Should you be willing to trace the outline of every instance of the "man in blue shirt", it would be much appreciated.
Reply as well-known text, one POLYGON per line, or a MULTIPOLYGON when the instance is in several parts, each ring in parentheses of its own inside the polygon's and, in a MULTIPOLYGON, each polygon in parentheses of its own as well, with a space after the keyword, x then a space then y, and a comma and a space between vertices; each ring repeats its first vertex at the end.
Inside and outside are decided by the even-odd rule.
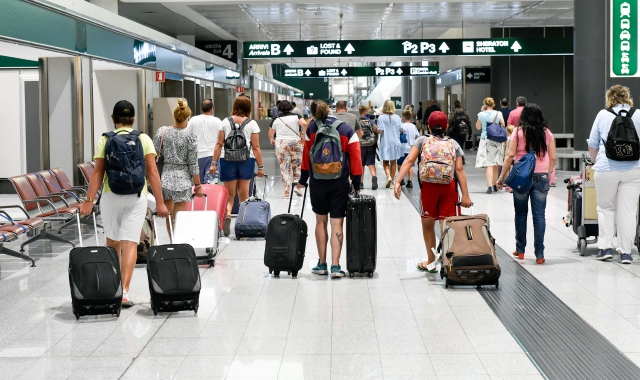
POLYGON ((274 106, 272 108, 272 118, 274 119, 278 117, 279 115, 278 104, 279 106, 280 100, 278 100, 274 106))

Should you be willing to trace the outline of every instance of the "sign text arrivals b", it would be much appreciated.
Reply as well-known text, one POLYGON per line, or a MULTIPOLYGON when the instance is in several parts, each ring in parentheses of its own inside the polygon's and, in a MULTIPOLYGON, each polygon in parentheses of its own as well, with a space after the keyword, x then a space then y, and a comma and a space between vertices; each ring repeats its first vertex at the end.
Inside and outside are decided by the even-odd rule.
POLYGON ((487 56, 502 55, 562 55, 573 54, 573 38, 491 38, 487 39, 446 39, 424 40, 361 40, 339 41, 300 41, 260 42, 244 42, 244 59, 277 58, 312 58, 335 57, 367 57, 384 56, 393 57, 420 56, 483 55, 487 56))

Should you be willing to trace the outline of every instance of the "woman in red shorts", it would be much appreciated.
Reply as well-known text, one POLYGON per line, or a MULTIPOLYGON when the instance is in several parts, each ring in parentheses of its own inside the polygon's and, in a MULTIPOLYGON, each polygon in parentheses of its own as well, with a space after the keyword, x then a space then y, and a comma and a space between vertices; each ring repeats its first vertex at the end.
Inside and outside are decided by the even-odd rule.
MULTIPOLYGON (((431 136, 420 136, 414 142, 409 153, 404 162, 396 179, 395 188, 395 195, 399 200, 402 192, 400 180, 412 169, 415 161, 431 148, 431 155, 434 151, 440 153, 447 150, 454 166, 455 178, 449 184, 425 182, 419 174, 421 193, 421 214, 423 235, 427 251, 428 260, 417 265, 418 270, 430 273, 437 273, 434 250, 436 246, 435 225, 436 221, 443 221, 446 217, 456 216, 456 204, 458 200, 457 183, 462 191, 462 198, 461 202, 463 207, 471 207, 471 202, 467 186, 467 181, 462 159, 464 152, 456 141, 445 136, 448 125, 448 118, 443 112, 435 111, 430 116, 428 120, 428 127, 432 134, 431 136), (451 144, 452 149, 448 148, 446 144, 451 144), (455 158, 451 156, 455 150, 455 158)), ((442 156, 438 161, 444 162, 446 157, 442 156)))

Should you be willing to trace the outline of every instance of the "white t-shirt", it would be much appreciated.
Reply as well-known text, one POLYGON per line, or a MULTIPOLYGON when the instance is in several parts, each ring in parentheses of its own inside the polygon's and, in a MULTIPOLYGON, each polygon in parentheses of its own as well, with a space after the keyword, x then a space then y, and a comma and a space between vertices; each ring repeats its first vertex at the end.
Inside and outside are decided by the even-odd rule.
POLYGON ((198 147, 198 151, 197 158, 212 157, 214 152, 222 122, 219 118, 209 115, 199 115, 192 118, 189 122, 186 130, 192 132, 197 137, 198 147))
POLYGON ((302 117, 299 115, 291 113, 288 113, 279 115, 276 119, 272 119, 271 128, 276 130, 276 140, 289 139, 301 139, 300 134, 301 129, 298 122, 302 117))
MULTIPOLYGON (((252 134, 256 134, 260 132, 260 128, 255 120, 251 120, 248 124, 243 127, 243 131, 245 135, 250 152, 250 157, 254 158, 253 151, 251 145, 251 138, 252 134)), ((225 118, 222 122, 222 129, 224 133, 225 140, 231 132, 231 127, 229 123, 229 119, 225 118)), ((224 159, 224 144, 220 157, 224 159)), ((239 124, 236 126, 239 127, 239 124)))
POLYGON ((406 134, 407 138, 407 143, 403 143, 403 150, 404 154, 408 154, 414 141, 420 136, 415 125, 412 123, 402 123, 401 128, 402 132, 406 134))

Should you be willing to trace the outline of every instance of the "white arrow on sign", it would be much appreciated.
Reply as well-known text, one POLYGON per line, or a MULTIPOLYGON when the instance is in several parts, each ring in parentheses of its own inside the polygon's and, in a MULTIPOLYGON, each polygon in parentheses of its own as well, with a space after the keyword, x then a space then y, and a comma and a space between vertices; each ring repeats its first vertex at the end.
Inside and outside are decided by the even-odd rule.
POLYGON ((470 73, 466 76, 470 79, 473 78, 473 74, 471 73, 470 73))
POLYGON ((310 71, 310 70, 307 69, 305 73, 306 76, 308 76, 312 74, 310 71))
POLYGON ((397 74, 399 75, 403 73, 402 69, 400 68, 399 67, 396 71, 397 74))
POLYGON ((517 53, 518 51, 522 49, 522 46, 517 42, 519 41, 515 41, 511 48, 513 50, 517 53))
POLYGON ((288 44, 287 45, 283 51, 288 55, 292 55, 290 54, 295 51, 294 50, 291 46, 292 45, 288 44))
POLYGON ((344 68, 341 72, 341 73, 343 76, 347 74, 346 68, 345 70, 344 68))
POLYGON ((348 54, 352 54, 355 50, 353 46, 349 43, 345 49, 345 50, 348 54))
POLYGON ((446 53, 449 49, 450 50, 449 46, 445 43, 447 42, 443 42, 439 48, 440 51, 442 51, 442 53, 446 53))

